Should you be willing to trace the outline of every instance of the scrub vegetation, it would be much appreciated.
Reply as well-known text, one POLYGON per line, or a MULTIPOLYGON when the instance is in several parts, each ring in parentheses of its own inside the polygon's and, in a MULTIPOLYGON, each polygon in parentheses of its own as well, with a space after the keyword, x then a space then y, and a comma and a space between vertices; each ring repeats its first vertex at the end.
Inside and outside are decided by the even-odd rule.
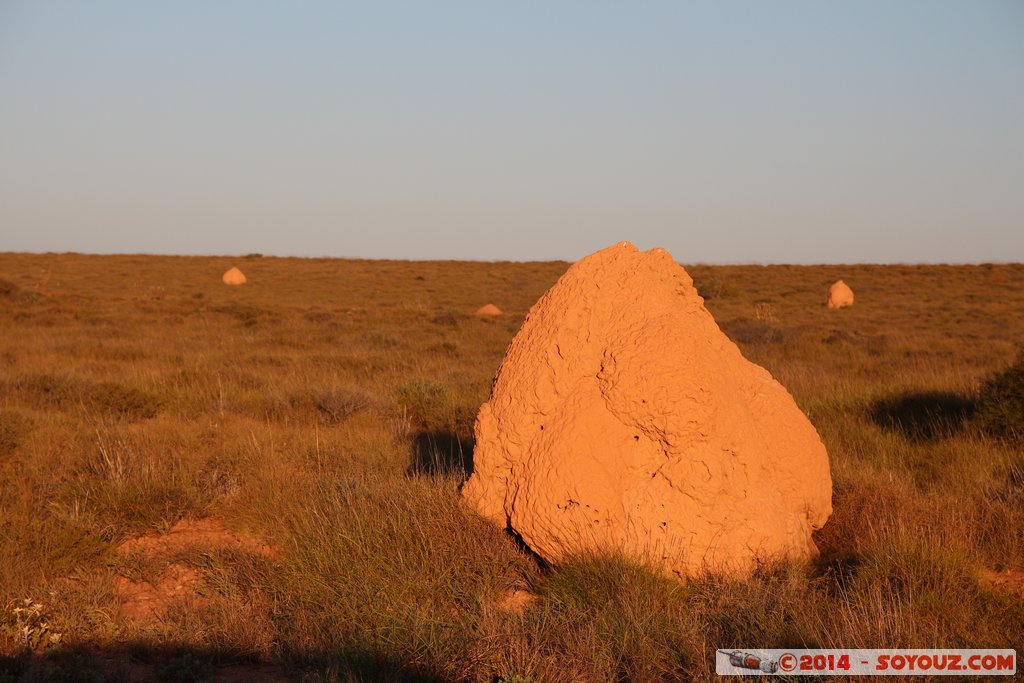
POLYGON ((403 262, 250 257, 236 258, 0 254, 0 681, 42 680, 575 681, 712 680, 716 647, 1021 647, 1024 630, 1024 469, 1020 345, 1024 339, 1024 266, 688 266, 711 312, 748 358, 768 368, 792 393, 828 446, 834 479, 834 516, 815 537, 822 556, 811 565, 766 565, 749 581, 707 577, 678 585, 618 556, 583 557, 559 567, 546 567, 512 538, 461 506, 457 490, 472 462, 472 424, 503 354, 529 307, 565 271, 566 263, 403 262), (856 306, 831 312, 823 306, 828 285, 841 277, 856 291, 856 306), (233 264, 245 271, 249 284, 227 288, 219 275, 233 264), (506 315, 483 319, 470 313, 491 301, 506 315))

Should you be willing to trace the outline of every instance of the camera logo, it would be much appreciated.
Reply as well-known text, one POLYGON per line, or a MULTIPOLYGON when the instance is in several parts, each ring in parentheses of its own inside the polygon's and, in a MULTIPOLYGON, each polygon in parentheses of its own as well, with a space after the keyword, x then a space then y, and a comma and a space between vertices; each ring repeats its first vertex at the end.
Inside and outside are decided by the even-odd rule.
POLYGON ((773 674, 778 671, 778 662, 774 660, 763 658, 757 655, 751 653, 738 650, 725 652, 728 656, 730 664, 735 667, 760 671, 764 673, 773 674))

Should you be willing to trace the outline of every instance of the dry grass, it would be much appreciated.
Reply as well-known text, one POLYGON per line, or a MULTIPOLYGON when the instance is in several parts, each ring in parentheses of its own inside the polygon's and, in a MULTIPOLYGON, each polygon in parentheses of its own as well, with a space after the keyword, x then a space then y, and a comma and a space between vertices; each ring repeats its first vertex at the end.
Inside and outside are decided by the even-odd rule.
POLYGON ((712 313, 749 356, 785 383, 814 422, 830 451, 835 481, 835 515, 818 536, 823 558, 815 566, 771 566, 749 581, 698 580, 680 586, 616 557, 585 558, 556 569, 541 567, 509 537, 466 511, 456 495, 472 448, 471 425, 503 353, 531 303, 565 270, 566 263, 481 263, 0 254, 0 657, 0 680, 232 679, 549 681, 710 680, 715 648, 748 646, 1021 647, 1024 611, 1020 598, 981 579, 982 570, 1024 570, 1024 449, 980 432, 970 412, 983 377, 1010 364, 1024 335, 1024 266, 690 267, 712 313), (272 556, 235 549, 185 553, 174 559, 200 580, 201 599, 173 606, 158 621, 134 622, 120 610, 117 584, 161 572, 161 566, 116 552, 128 538, 211 517, 271 544, 272 556), (857 306, 836 312, 822 307, 827 285, 841 277, 856 290, 857 306), (236 262, 250 279, 244 287, 224 287, 219 275, 236 262), (520 612, 501 607, 513 590, 539 596, 520 612), (36 640, 22 638, 25 597, 41 605, 29 627, 36 640), (493 320, 468 315, 489 301, 507 313, 493 320))

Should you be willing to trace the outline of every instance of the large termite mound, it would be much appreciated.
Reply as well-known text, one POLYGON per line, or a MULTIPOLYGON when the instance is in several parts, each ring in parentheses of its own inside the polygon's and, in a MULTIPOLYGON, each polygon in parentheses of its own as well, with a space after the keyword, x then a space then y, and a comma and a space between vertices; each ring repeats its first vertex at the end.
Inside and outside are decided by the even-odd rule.
POLYGON ((852 290, 841 278, 830 286, 826 306, 831 309, 847 307, 854 305, 854 294, 852 290))
POLYGON ((480 408, 475 427, 474 472, 463 488, 464 499, 481 514, 514 531, 538 554, 552 563, 592 551, 620 551, 683 577, 706 572, 747 573, 761 560, 810 557, 816 552, 810 534, 831 515, 831 481, 827 454, 818 434, 784 387, 764 369, 746 360, 714 322, 687 273, 661 248, 642 253, 625 242, 598 252, 573 265, 530 311, 498 371, 489 401, 480 408))

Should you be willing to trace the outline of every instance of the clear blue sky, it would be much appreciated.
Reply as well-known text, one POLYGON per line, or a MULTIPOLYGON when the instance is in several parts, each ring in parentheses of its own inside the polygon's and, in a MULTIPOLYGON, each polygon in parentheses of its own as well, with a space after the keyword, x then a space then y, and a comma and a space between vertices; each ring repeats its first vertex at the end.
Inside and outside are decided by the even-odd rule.
POLYGON ((573 259, 625 238, 643 248, 665 246, 682 262, 956 262, 1024 259, 1024 3, 1017 0, 961 0, 721 2, 271 2, 218 0, 161 2, 0 0, 0 250, 215 254, 244 253, 412 258, 573 259))

